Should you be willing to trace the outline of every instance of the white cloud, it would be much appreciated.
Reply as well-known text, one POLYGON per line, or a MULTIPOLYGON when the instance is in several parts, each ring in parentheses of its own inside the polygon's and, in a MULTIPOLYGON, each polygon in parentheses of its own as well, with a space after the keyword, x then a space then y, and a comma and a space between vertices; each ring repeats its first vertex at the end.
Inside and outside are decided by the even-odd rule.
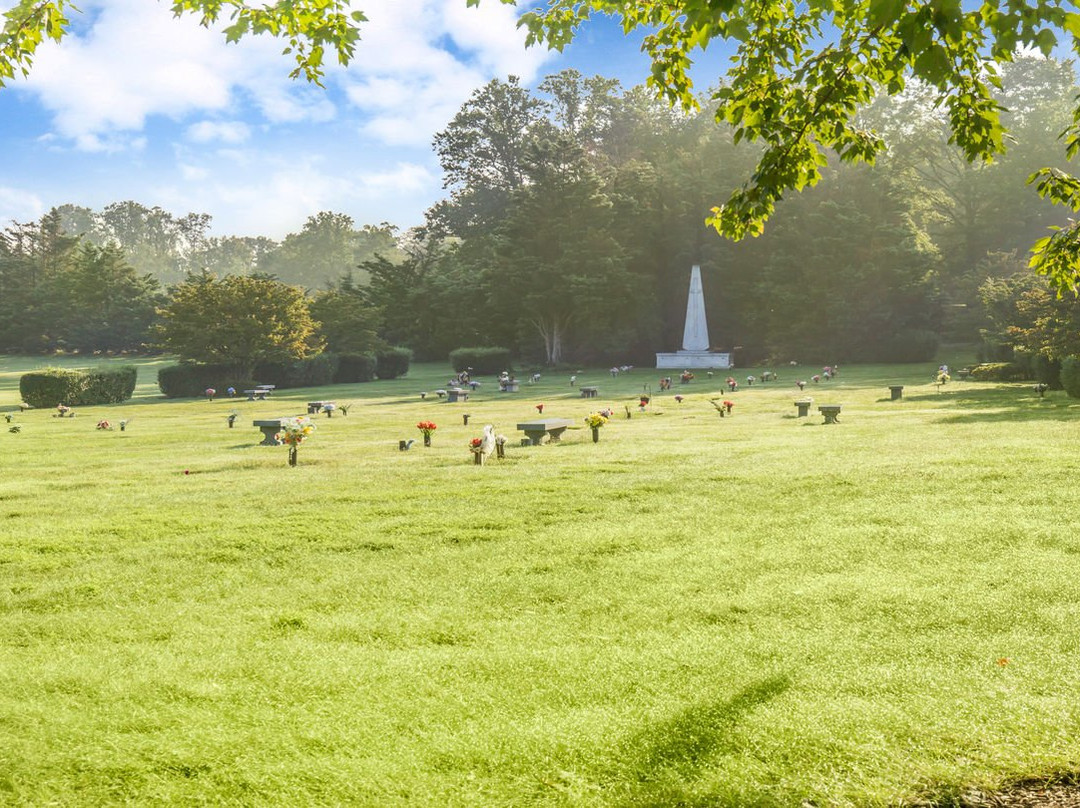
MULTIPOLYGON (((29 79, 14 86, 37 97, 52 114, 56 132, 83 150, 108 150, 111 133, 142 130, 149 116, 164 116, 177 120, 204 113, 235 109, 241 97, 250 101, 266 120, 273 123, 326 122, 337 115, 331 96, 321 88, 287 78, 293 62, 281 54, 282 42, 268 37, 250 37, 230 46, 219 31, 205 29, 192 17, 174 18, 167 5, 141 0, 90 0, 83 4, 86 24, 59 46, 43 44, 29 79)), ((472 90, 494 77, 515 73, 530 82, 548 55, 540 48, 524 49, 524 33, 516 29, 516 10, 494 0, 472 9, 462 0, 365 0, 363 7, 370 20, 364 24, 354 63, 346 70, 335 65, 328 53, 327 79, 342 82, 352 103, 372 117, 360 128, 386 142, 428 145, 432 134, 447 122, 472 90)))
POLYGON ((524 49, 524 33, 516 28, 516 13, 511 7, 492 2, 469 9, 462 0, 373 0, 364 5, 369 18, 361 44, 363 65, 349 71, 344 80, 348 99, 370 116, 361 129, 367 134, 391 144, 429 145, 433 134, 446 125, 472 91, 492 78, 515 74, 529 83, 549 56, 543 49, 524 49))
POLYGON ((199 143, 218 142, 232 144, 243 143, 249 139, 251 132, 247 124, 240 121, 201 121, 187 128, 186 136, 189 140, 199 143))
POLYGON ((335 110, 323 91, 287 79, 291 64, 281 53, 281 42, 264 37, 251 37, 238 44, 228 45, 220 32, 203 28, 193 17, 174 18, 167 5, 136 0, 93 0, 83 6, 92 22, 82 35, 69 35, 61 45, 45 44, 40 50, 29 79, 12 85, 37 96, 52 114, 56 131, 80 148, 99 149, 99 143, 84 136, 143 129, 148 116, 160 115, 179 120, 194 113, 222 111, 236 105, 238 92, 250 97, 266 118, 273 121, 329 120, 335 110))
POLYGON ((32 221, 37 219, 46 212, 46 206, 36 194, 16 188, 0 186, 0 223, 5 223, 9 221, 32 221))

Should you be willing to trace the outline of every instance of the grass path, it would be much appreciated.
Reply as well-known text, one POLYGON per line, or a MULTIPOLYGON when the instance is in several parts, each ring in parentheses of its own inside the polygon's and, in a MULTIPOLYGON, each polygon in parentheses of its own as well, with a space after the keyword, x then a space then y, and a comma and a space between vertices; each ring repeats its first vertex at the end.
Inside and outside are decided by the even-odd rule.
MULTIPOLYGON (((818 403, 842 403, 839 425, 795 416, 795 369, 782 369, 781 381, 723 393, 718 375, 656 395, 646 413, 622 414, 658 371, 579 373, 578 383, 599 385, 601 398, 583 402, 562 375, 500 395, 491 379, 464 405, 418 395, 446 385, 445 368, 422 364, 395 382, 282 392, 267 402, 161 400, 153 383, 159 362, 147 362, 134 400, 121 406, 84 408, 74 420, 32 410, 14 417, 22 432, 0 431, 0 804, 743 805, 896 805, 1080 768, 1080 606, 1077 473, 1080 468, 1080 403, 1055 392, 1040 400, 1028 385, 932 384, 927 367, 852 367, 808 391, 818 403), (294 414, 319 397, 355 403, 348 416, 322 417, 296 468, 287 467, 285 448, 261 447, 251 419, 294 414), (519 448, 514 424, 534 416, 536 404, 579 425, 559 445, 519 448), (466 445, 490 421, 511 438, 507 460, 476 468, 466 445), (438 423, 432 448, 396 449, 421 419, 438 423), (618 411, 593 445, 582 418, 603 405, 618 411), (735 401, 733 416, 721 419, 708 400, 719 395, 735 401), (126 432, 93 429, 101 418, 131 420, 126 432), (903 400, 889 401, 888 384, 905 384, 903 400)), ((0 358, 0 412, 16 408, 18 376, 35 363, 0 358)))

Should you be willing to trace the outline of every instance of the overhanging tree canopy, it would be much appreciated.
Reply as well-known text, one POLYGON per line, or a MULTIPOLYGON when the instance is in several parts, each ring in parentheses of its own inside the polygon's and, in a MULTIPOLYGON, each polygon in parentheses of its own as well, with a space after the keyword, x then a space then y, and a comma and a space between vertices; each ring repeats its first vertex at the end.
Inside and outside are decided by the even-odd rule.
MULTIPOLYGON (((1010 60, 1021 46, 1049 54, 1064 40, 1080 51, 1080 15, 1064 0, 986 0, 976 7, 951 0, 548 0, 546 7, 522 16, 531 42, 562 49, 592 14, 607 14, 620 21, 626 32, 645 31, 643 48, 652 59, 651 84, 664 98, 691 109, 698 101, 689 73, 692 51, 718 39, 738 43, 733 63, 715 96, 717 120, 733 124, 737 138, 762 142, 764 149, 751 179, 714 210, 710 222, 723 234, 736 239, 759 234, 782 194, 818 183, 829 150, 850 161, 871 161, 885 146, 878 134, 857 124, 856 112, 880 92, 899 94, 913 78, 934 88, 937 102, 948 111, 951 139, 972 160, 990 160, 1004 150, 1006 134, 991 89, 997 82, 997 65, 1010 60)), ((228 14, 227 38, 232 42, 254 32, 284 37, 298 64, 292 73, 319 82, 324 49, 331 48, 343 64, 351 60, 363 14, 349 11, 347 0, 283 0, 256 8, 239 0, 173 0, 175 14, 198 14, 206 26, 228 14)), ((36 48, 47 37, 59 41, 67 31, 69 0, 22 0, 6 13, 0 41, 0 82, 29 70, 36 48)), ((1061 289, 1080 290, 1080 228, 1071 225, 1036 243, 1031 264, 1061 289)), ((1040 194, 1080 212, 1080 181, 1057 169, 1043 169, 1030 177, 1040 194)), ((1070 159, 1080 150, 1080 108, 1076 106, 1073 123, 1062 135, 1070 159)))
MULTIPOLYGON (((1006 134, 991 90, 998 85, 997 65, 1011 60, 1020 46, 1050 54, 1064 38, 1076 50, 1080 41, 1080 15, 1060 0, 1025 2, 987 0, 975 8, 956 0, 808 0, 680 0, 673 2, 614 0, 550 0, 546 8, 524 16, 530 40, 563 48, 591 13, 607 14, 620 21, 625 31, 646 30, 643 48, 652 60, 651 85, 672 103, 691 109, 698 102, 689 73, 691 51, 718 39, 738 43, 725 83, 714 93, 717 120, 733 124, 736 138, 760 141, 764 147, 756 169, 749 181, 713 210, 710 222, 723 234, 736 239, 758 234, 784 192, 817 184, 829 149, 848 161, 872 161, 886 146, 876 133, 859 125, 855 114, 879 93, 900 94, 913 78, 935 89, 935 102, 948 110, 951 139, 969 159, 989 161, 1004 150, 1006 134)), ((1071 227, 1037 243, 1031 265, 1049 276, 1058 288, 1076 289, 1080 273, 1080 233, 1071 227)), ((1080 182, 1057 170, 1043 169, 1032 176, 1040 194, 1080 211, 1080 182)), ((1070 159, 1080 148, 1080 110, 1077 106, 1073 124, 1062 136, 1070 159)))

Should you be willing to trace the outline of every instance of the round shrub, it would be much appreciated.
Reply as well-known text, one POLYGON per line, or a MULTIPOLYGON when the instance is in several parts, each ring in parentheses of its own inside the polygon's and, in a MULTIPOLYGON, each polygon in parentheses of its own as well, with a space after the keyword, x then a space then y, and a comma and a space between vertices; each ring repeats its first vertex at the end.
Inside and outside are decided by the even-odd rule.
POLYGON ((409 369, 412 353, 408 348, 392 347, 378 351, 376 357, 376 375, 378 379, 393 379, 406 375, 409 369))

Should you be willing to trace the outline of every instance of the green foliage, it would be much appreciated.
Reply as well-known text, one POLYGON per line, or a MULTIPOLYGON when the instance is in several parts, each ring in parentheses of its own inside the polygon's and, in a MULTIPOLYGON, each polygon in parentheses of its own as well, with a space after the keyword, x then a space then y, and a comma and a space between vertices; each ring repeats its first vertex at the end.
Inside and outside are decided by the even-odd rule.
POLYGON ((1074 356, 1063 358, 1061 365, 1060 381, 1061 385, 1068 395, 1073 398, 1080 398, 1080 357, 1074 356))
MULTIPOLYGON (((621 0, 553 0, 546 8, 522 16, 531 41, 561 48, 571 41, 578 26, 593 14, 614 16, 626 32, 644 30, 644 48, 653 62, 649 82, 657 93, 686 110, 696 109, 700 99, 688 72, 694 49, 725 39, 737 48, 731 66, 713 94, 716 121, 732 125, 735 139, 758 143, 762 147, 752 178, 712 211, 710 223, 728 237, 758 236, 785 192, 811 187, 821 180, 830 152, 845 161, 871 162, 886 149, 884 140, 857 117, 881 92, 895 97, 917 82, 930 89, 929 102, 944 111, 949 138, 969 161, 989 163, 1005 151, 1006 132, 995 90, 1000 85, 999 66, 1012 60, 1022 45, 1049 56, 1062 35, 1076 44, 1080 28, 1080 13, 1054 3, 983 4, 971 6, 892 2, 803 4, 790 0, 766 4, 737 0, 718 5, 708 0, 683 0, 675 4, 621 0)), ((1077 272, 1077 241, 1071 227, 1036 249, 1033 262, 1060 287, 1072 287, 1077 272)), ((1074 178, 1051 172, 1034 176, 1041 193, 1077 210, 1080 205, 1074 178)), ((1080 124, 1075 123, 1066 134, 1066 154, 1070 156, 1080 148, 1080 124)))
POLYGON ((162 394, 167 398, 188 398, 203 397, 206 389, 211 388, 217 390, 219 396, 224 397, 229 387, 234 388, 239 394, 246 389, 254 389, 255 382, 246 370, 236 365, 228 363, 205 363, 183 362, 179 364, 160 368, 158 372, 158 386, 162 394))
POLYGON ((345 383, 368 382, 374 380, 377 363, 376 356, 372 354, 353 354, 345 353, 338 355, 338 368, 334 379, 335 383, 345 383))
MULTIPOLYGON (((299 233, 289 233, 279 246, 267 254, 258 271, 273 275, 283 282, 313 288, 331 285, 332 290, 355 292, 352 276, 358 266, 381 255, 393 260, 400 258, 394 228, 385 224, 378 227, 368 225, 358 228, 351 217, 341 213, 323 211, 307 219, 299 233)), ((362 269, 356 279, 361 283, 367 279, 362 269)))
POLYGON ((75 400, 65 403, 82 405, 115 404, 125 402, 131 398, 135 388, 137 379, 137 369, 131 365, 126 366, 94 368, 87 371, 85 387, 75 400))
POLYGON ((1037 382, 1046 384, 1052 389, 1062 389, 1061 375, 1062 359, 1052 359, 1041 353, 1032 355, 1030 360, 1031 374, 1037 382))
POLYGON ((256 363, 254 367, 254 376, 259 384, 272 384, 280 388, 308 387, 326 385, 333 383, 338 367, 339 357, 335 354, 322 353, 316 356, 298 360, 280 361, 264 361, 256 363))
POLYGON ((168 304, 160 310, 162 321, 159 332, 162 348, 186 360, 202 362, 226 362, 250 368, 258 361, 284 361, 303 358, 321 348, 315 334, 315 328, 303 290, 264 276, 230 276, 220 279, 209 273, 203 273, 176 287, 168 304))
POLYGON ((48 408, 63 404, 71 405, 84 390, 88 381, 86 374, 81 371, 56 368, 48 368, 25 374, 19 380, 19 392, 23 401, 36 408, 48 408))
MULTIPOLYGON (((358 24, 366 19, 361 11, 350 11, 348 3, 341 0, 299 0, 251 7, 241 0, 173 0, 171 6, 175 16, 195 15, 203 26, 210 27, 224 16, 232 22, 225 30, 226 40, 231 43, 251 34, 266 34, 287 41, 282 54, 293 54, 297 65, 290 75, 319 84, 323 73, 324 51, 332 50, 340 64, 345 65, 351 60, 359 35, 358 24)), ((37 49, 46 38, 58 42, 69 32, 70 22, 66 15, 68 10, 79 10, 67 0, 21 0, 3 13, 4 25, 0 35, 0 87, 4 86, 17 74, 28 75, 37 49)))
POLYGON ((970 379, 977 381, 988 381, 1011 382, 1030 380, 1032 377, 1032 373, 1025 363, 1011 362, 997 362, 995 363, 983 363, 976 366, 971 370, 970 379))
POLYGON ((20 379, 19 387, 22 400, 36 408, 48 408, 63 404, 70 406, 80 406, 121 403, 131 398, 136 383, 137 373, 135 366, 122 366, 84 370, 72 370, 52 368, 25 374, 20 379))
POLYGON ((387 347, 376 352, 376 378, 381 379, 394 379, 407 375, 412 357, 412 353, 409 349, 401 347, 387 347))
POLYGON ((924 329, 901 331, 882 343, 880 349, 875 352, 875 360, 881 362, 904 363, 927 362, 933 360, 937 353, 940 341, 938 336, 934 331, 924 329))
POLYGON ((497 374, 503 371, 512 369, 511 358, 511 353, 508 349, 499 347, 477 347, 473 348, 457 348, 449 354, 449 362, 455 371, 460 372, 470 368, 478 375, 484 375, 497 374))
POLYGON ((378 331, 380 311, 367 303, 360 288, 353 286, 349 277, 349 283, 317 294, 310 304, 311 315, 318 323, 318 332, 325 341, 327 350, 340 353, 364 353, 372 351, 379 343, 378 331))

